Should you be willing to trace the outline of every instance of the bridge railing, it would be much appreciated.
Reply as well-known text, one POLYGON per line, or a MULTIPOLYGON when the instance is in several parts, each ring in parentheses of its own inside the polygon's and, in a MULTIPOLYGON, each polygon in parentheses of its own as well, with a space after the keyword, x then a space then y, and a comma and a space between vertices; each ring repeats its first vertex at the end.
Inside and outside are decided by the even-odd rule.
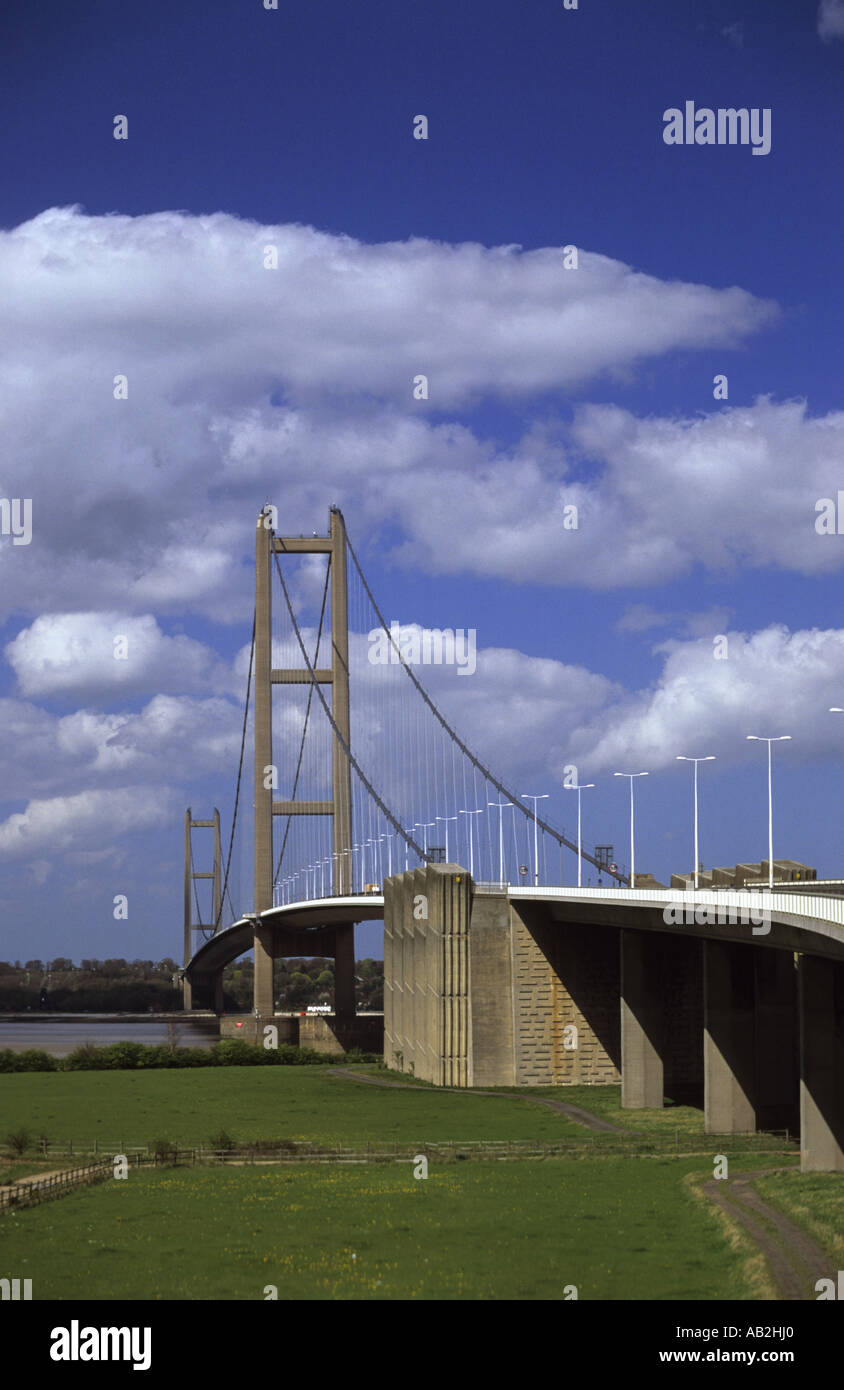
POLYGON ((642 888, 524 887, 510 885, 510 895, 522 898, 552 898, 557 895, 570 899, 645 903, 663 906, 675 904, 698 908, 711 907, 757 915, 761 911, 768 914, 787 913, 844 926, 844 897, 782 892, 755 889, 709 888, 696 890, 649 887, 642 888))

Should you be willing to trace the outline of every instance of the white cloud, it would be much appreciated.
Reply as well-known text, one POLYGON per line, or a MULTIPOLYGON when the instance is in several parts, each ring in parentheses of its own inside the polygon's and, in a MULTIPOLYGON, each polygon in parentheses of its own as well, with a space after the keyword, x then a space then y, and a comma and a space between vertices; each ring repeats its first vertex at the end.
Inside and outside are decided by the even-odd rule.
POLYGON ((820 498, 836 499, 844 440, 844 411, 813 419, 804 402, 775 403, 763 398, 750 407, 729 409, 693 418, 641 418, 614 406, 586 406, 576 413, 568 452, 553 447, 553 437, 535 428, 509 455, 472 445, 473 467, 464 469, 455 459, 446 489, 439 461, 414 469, 414 493, 396 479, 384 479, 380 497, 401 519, 407 539, 397 552, 403 562, 445 574, 467 572, 504 578, 607 589, 669 582, 699 566, 718 573, 773 566, 805 574, 833 573, 842 567, 844 552, 839 536, 818 534, 816 504, 820 498), (564 504, 578 507, 578 529, 563 529, 564 504))
MULTIPOLYGON (((844 724, 825 712, 830 704, 844 703, 844 630, 790 630, 775 624, 755 633, 727 632, 727 659, 718 659, 711 635, 662 643, 653 650, 663 661, 661 674, 651 687, 630 693, 601 674, 558 660, 532 657, 517 650, 480 646, 472 678, 460 678, 454 667, 427 666, 418 672, 436 703, 477 755, 505 780, 552 791, 567 764, 576 763, 584 781, 636 764, 654 773, 674 765, 676 753, 714 753, 724 765, 758 757, 746 733, 793 733, 786 756, 804 761, 840 755, 844 724)), ((239 748, 241 710, 226 700, 157 696, 139 713, 97 714, 83 711, 47 722, 32 718, 32 707, 6 702, 1 715, 21 733, 33 727, 42 747, 44 783, 53 757, 53 786, 0 823, 0 856, 48 864, 61 854, 97 856, 115 853, 116 843, 131 830, 172 826, 177 841, 179 818, 199 776, 234 773, 239 748)), ((353 742, 364 771, 380 770, 379 789, 391 806, 410 805, 425 775, 424 764, 395 757, 384 771, 385 732, 396 726, 396 711, 410 682, 399 667, 368 666, 356 684, 353 742)), ((301 724, 295 697, 276 705, 276 751, 288 775, 296 757, 301 724)), ((28 749, 8 747, 9 795, 21 795, 28 749)), ((352 633, 350 641, 358 671, 368 647, 367 634, 352 633)), ((311 765, 309 786, 319 796, 327 791, 327 764, 320 773, 311 765)), ((249 813, 245 802, 240 809, 248 835, 249 813)), ((300 703, 307 690, 290 688, 300 703)))
POLYGON ((775 307, 743 291, 664 281, 583 249, 578 270, 564 271, 559 248, 455 246, 423 239, 374 246, 300 226, 262 227, 224 214, 89 217, 67 208, 53 209, 0 237, 0 279, 5 333, 16 349, 0 390, 4 426, 1 495, 33 498, 32 543, 14 547, 0 540, 0 601, 6 612, 32 613, 97 607, 134 612, 193 609, 230 621, 241 617, 248 600, 254 516, 267 499, 282 502, 282 530, 311 531, 331 501, 352 506, 365 524, 389 519, 416 463, 442 483, 448 471, 508 466, 458 424, 431 428, 430 413, 461 408, 483 397, 522 399, 548 392, 568 393, 674 350, 738 346, 775 318, 775 307), (410 384, 418 372, 429 376, 430 400, 413 402, 410 384), (263 269, 266 244, 279 246, 279 270, 263 269), (113 377, 128 376, 128 400, 113 399, 113 377))
POLYGON ((821 0, 818 15, 818 33, 822 39, 827 40, 834 38, 844 38, 844 0, 821 0))
POLYGON ((24 812, 13 814, 0 824, 0 857, 15 858, 59 853, 134 831, 160 825, 173 818, 176 810, 172 792, 164 787, 141 787, 110 790, 85 791, 72 796, 30 801, 24 812))
MULTIPOLYGON (((653 650, 664 662, 654 686, 630 693, 600 674, 556 660, 535 658, 512 649, 486 648, 478 650, 477 673, 469 679, 458 679, 453 668, 427 666, 417 673, 441 710, 480 759, 506 781, 535 779, 538 791, 558 782, 567 763, 579 766, 583 780, 636 765, 653 772, 673 766, 677 754, 715 753, 721 763, 741 763, 758 757, 758 750, 745 740, 748 733, 792 733, 788 756, 803 761, 841 756, 844 717, 826 714, 830 704, 844 704, 844 629, 791 631, 780 624, 752 633, 717 630, 727 638, 726 650, 709 635, 664 642, 653 650)), ((357 748, 365 764, 379 753, 379 728, 368 712, 370 703, 383 720, 408 679, 398 667, 375 666, 362 719, 371 730, 370 741, 357 748)), ((402 775, 390 772, 398 787, 402 775)))
POLYGON ((616 770, 632 762, 653 771, 667 766, 680 754, 712 754, 732 763, 759 756, 745 740, 748 733, 774 734, 789 733, 796 739, 788 754, 803 761, 822 756, 840 757, 842 730, 827 711, 831 704, 844 703, 844 631, 814 629, 791 632, 783 625, 774 625, 753 634, 727 633, 727 658, 719 660, 712 638, 664 643, 665 666, 655 687, 609 703, 577 730, 573 741, 579 753, 595 771, 616 770))
POLYGON ((135 694, 161 690, 197 690, 215 686, 228 678, 216 656, 199 642, 182 635, 166 637, 152 614, 128 618, 125 614, 86 612, 42 615, 6 645, 4 654, 15 672, 21 692, 26 696, 135 694))
POLYGON ((219 698, 201 699, 160 695, 154 697, 139 714, 96 714, 82 710, 59 720, 56 743, 63 752, 85 758, 90 773, 120 776, 128 773, 134 779, 145 774, 154 780, 160 778, 163 768, 170 778, 190 779, 210 772, 234 772, 240 745, 242 711, 229 701, 219 698))

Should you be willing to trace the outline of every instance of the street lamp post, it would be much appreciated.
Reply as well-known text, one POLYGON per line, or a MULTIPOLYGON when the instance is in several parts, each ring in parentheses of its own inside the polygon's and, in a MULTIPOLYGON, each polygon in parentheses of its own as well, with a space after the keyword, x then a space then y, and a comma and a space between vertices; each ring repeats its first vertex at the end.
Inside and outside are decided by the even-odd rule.
POLYGON ((566 789, 576 790, 578 794, 577 833, 578 855, 578 887, 582 887, 582 851, 581 828, 581 790, 593 788, 596 784, 579 784, 573 787, 569 786, 566 789))
POLYGON ((427 855, 427 828, 433 828, 437 822, 431 822, 429 823, 414 823, 414 829, 423 828, 423 853, 427 855))
POLYGON ((499 864, 500 870, 499 883, 504 884, 504 865, 503 842, 503 809, 507 807, 512 807, 514 803, 506 802, 499 802, 495 803, 489 802, 488 806, 492 807, 497 806, 499 810, 499 864))
POLYGON ((436 821, 443 821, 445 824, 445 856, 446 862, 449 862, 448 845, 448 821, 458 821, 458 816, 440 816, 436 816, 436 821))
MULTIPOLYGON (((473 843, 472 826, 471 819, 468 819, 467 824, 469 839, 469 848, 470 874, 474 879, 473 843)), ((461 810, 458 814, 463 814, 470 818, 484 813, 483 808, 472 810, 461 810)))
POLYGON ((768 804, 769 858, 769 891, 773 890, 773 848, 772 825, 772 753, 771 746, 774 741, 789 741, 792 736, 786 735, 769 738, 763 736, 747 735, 747 740, 767 742, 768 748, 768 804))
POLYGON ((534 886, 538 886, 538 833, 537 804, 539 799, 547 799, 550 794, 540 794, 536 796, 529 794, 519 794, 524 799, 532 799, 534 804, 534 886))
POLYGON ((698 838, 698 762, 715 760, 715 755, 708 755, 704 757, 693 758, 682 755, 676 755, 676 760, 691 761, 694 765, 694 890, 698 890, 698 869, 699 861, 698 838))
POLYGON ((630 889, 635 888, 635 855, 634 832, 634 811, 633 782, 636 777, 648 776, 648 772, 642 772, 631 774, 616 772, 612 775, 629 778, 630 784, 630 889))

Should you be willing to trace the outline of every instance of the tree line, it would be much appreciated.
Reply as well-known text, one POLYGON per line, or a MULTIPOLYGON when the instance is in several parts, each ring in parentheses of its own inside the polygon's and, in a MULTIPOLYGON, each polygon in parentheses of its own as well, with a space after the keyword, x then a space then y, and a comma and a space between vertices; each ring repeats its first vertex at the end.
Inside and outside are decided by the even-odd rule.
MULTIPOLYGON (((178 964, 169 956, 161 960, 83 959, 77 964, 68 958, 58 957, 50 961, 0 962, 0 1012, 174 1012, 183 1008, 178 964)), ((277 1010, 298 1012, 317 1004, 334 1005, 334 963, 332 958, 284 958, 275 963, 275 998, 277 1010)), ((223 1007, 226 1012, 250 1012, 252 1007, 253 963, 249 956, 229 964, 223 971, 223 1007)), ((383 962, 367 958, 356 963, 355 989, 357 1010, 380 1012, 383 1008, 383 962)))

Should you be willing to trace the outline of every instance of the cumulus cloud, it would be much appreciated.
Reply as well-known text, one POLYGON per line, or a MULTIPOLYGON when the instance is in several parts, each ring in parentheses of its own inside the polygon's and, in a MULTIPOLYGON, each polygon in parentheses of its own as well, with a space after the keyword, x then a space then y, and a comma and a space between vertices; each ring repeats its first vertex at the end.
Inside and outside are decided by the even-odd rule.
POLYGON ((183 635, 165 636, 152 614, 130 617, 117 613, 85 612, 42 615, 6 645, 4 652, 17 677, 20 690, 25 696, 143 694, 151 691, 203 689, 227 681, 228 674, 214 653, 197 641, 183 635))
POLYGON ((0 857, 21 858, 59 853, 79 847, 87 847, 93 840, 120 836, 132 831, 160 825, 175 814, 174 796, 167 787, 143 787, 85 791, 72 796, 30 801, 23 812, 13 814, 0 823, 0 857))
MULTIPOLYGON (((722 762, 739 763, 758 757, 746 734, 792 733, 795 737, 787 756, 803 761, 840 757, 844 725, 826 713, 830 705, 844 705, 844 630, 796 629, 774 624, 752 633, 723 629, 663 642, 653 649, 662 669, 654 684, 635 692, 580 666, 503 648, 479 648, 476 673, 469 679, 458 678, 454 667, 425 666, 417 673, 446 717, 475 753, 506 781, 538 779, 559 781, 567 764, 581 767, 583 780, 636 765, 653 772, 673 765, 677 754, 714 753, 722 762)), ((364 766, 383 765, 383 735, 394 715, 408 677, 397 667, 372 667, 361 721, 365 731, 357 745, 364 766)), ((401 767, 387 770, 396 805, 408 794, 401 767)))
POLYGON ((672 764, 677 754, 713 753, 734 762, 756 756, 745 735, 792 733, 796 741, 789 753, 803 760, 840 756, 841 730, 827 711, 830 705, 840 703, 844 686, 844 631, 811 629, 792 632, 783 625, 773 625, 753 634, 726 633, 726 649, 711 638, 662 644, 665 663, 656 686, 607 704, 577 730, 573 740, 578 753, 596 770, 614 770, 631 760, 652 771, 672 764))
POLYGON ((160 695, 155 697, 137 714, 96 714, 80 711, 60 719, 57 729, 57 746, 64 752, 84 759, 90 773, 159 777, 163 767, 171 778, 189 779, 211 771, 233 773, 240 746, 242 712, 232 703, 221 698, 200 699, 160 695))
POLYGON ((844 0, 821 0, 817 22, 819 36, 826 41, 835 38, 844 38, 844 0))
POLYGON ((583 249, 578 270, 564 270, 560 249, 452 245, 420 239, 374 246, 300 226, 260 226, 225 214, 86 217, 77 207, 51 210, 0 237, 0 278, 7 352, 0 398, 5 424, 0 494, 33 499, 32 543, 14 547, 0 537, 0 602, 7 613, 90 609, 92 592, 102 608, 137 612, 193 609, 229 621, 243 615, 255 516, 265 500, 284 500, 282 530, 311 530, 331 502, 349 505, 364 522, 390 520, 409 471, 419 464, 442 483, 449 469, 502 471, 509 462, 443 416, 488 397, 515 400, 574 391, 675 350, 736 347, 775 319, 776 307, 743 291, 662 280, 583 249), (412 381, 420 372, 429 379, 429 401, 413 401, 412 381), (127 377, 128 399, 114 399, 114 376, 127 377), (264 269, 266 246, 277 247, 278 269, 264 269))
POLYGON ((403 561, 442 573, 472 572, 488 576, 607 589, 667 582, 690 572, 697 564, 717 573, 772 566, 807 574, 833 573, 844 563, 844 552, 836 535, 817 532, 819 499, 836 501, 844 436, 844 411, 812 418, 805 402, 775 403, 763 398, 753 405, 692 418, 641 418, 614 406, 585 406, 575 414, 568 453, 551 453, 536 431, 506 458, 488 452, 471 471, 454 470, 447 490, 435 486, 436 470, 421 468, 414 479, 427 498, 423 509, 398 484, 386 479, 381 497, 390 497, 410 536, 396 552, 403 561), (577 507, 577 529, 564 528, 564 507, 577 507))
MULTIPOLYGON (((633 692, 585 667, 505 648, 480 647, 473 677, 460 679, 454 666, 427 666, 418 673, 443 713, 482 760, 507 781, 559 782, 567 765, 576 764, 584 780, 637 764, 653 773, 673 765, 677 753, 715 753, 721 761, 736 763, 758 756, 746 733, 794 733, 787 756, 804 760, 840 756, 842 731, 827 706, 844 702, 844 630, 797 630, 775 624, 752 634, 727 630, 725 647, 708 636, 667 641, 654 649, 663 667, 653 686, 633 692)), ((84 712, 35 723, 28 705, 0 710, 20 730, 33 726, 54 767, 54 785, 85 789, 37 796, 0 823, 0 855, 48 863, 58 854, 107 854, 128 830, 178 824, 188 787, 207 772, 233 773, 239 751, 241 711, 230 701, 159 695, 139 713, 99 714, 84 712)), ((378 772, 379 789, 391 807, 411 806, 425 778, 424 759, 384 758, 407 695, 408 678, 400 668, 367 663, 368 634, 352 632, 349 643, 356 667, 353 742, 364 771, 378 772)), ((275 754, 287 778, 296 761, 305 688, 290 687, 289 698, 277 705, 275 754)), ((328 794, 327 765, 306 762, 299 796, 328 794)), ((25 777, 10 782, 20 796, 25 777)))

